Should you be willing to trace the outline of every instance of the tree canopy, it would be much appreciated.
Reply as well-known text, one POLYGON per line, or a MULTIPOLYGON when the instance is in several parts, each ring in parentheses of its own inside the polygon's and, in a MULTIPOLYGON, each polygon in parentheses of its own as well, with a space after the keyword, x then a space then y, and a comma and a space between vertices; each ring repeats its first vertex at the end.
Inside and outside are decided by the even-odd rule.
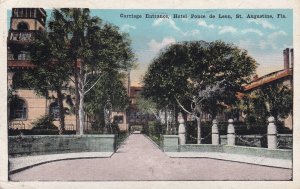
MULTIPOLYGON (((223 108, 236 102, 236 92, 241 91, 243 85, 250 81, 252 75, 256 68, 256 61, 248 55, 247 51, 239 49, 237 46, 220 41, 209 42, 201 41, 192 41, 188 42, 184 42, 171 45, 162 50, 158 56, 153 60, 144 78, 144 97, 151 98, 159 104, 166 104, 170 102, 176 103, 184 110, 196 116, 200 125, 201 118, 204 112, 209 113, 214 117, 223 108), (202 96, 204 92, 210 92, 211 95, 202 96), (214 90, 218 88, 223 90, 214 90)), ((200 130, 199 124, 197 129, 200 130)))
POLYGON ((222 81, 227 90, 221 95, 214 99, 227 104, 233 103, 235 99, 235 93, 242 90, 241 86, 250 81, 251 77, 255 70, 256 66, 255 60, 251 58, 245 50, 242 50, 235 46, 221 41, 208 42, 200 41, 191 41, 174 44, 162 50, 158 56, 153 60, 146 73, 143 81, 144 83, 144 90, 143 95, 146 97, 150 97, 156 102, 160 104, 168 104, 170 101, 176 104, 176 99, 183 101, 188 101, 200 91, 198 90, 204 90, 207 86, 211 86, 222 81))
POLYGON ((119 31, 119 28, 109 23, 105 23, 98 17, 91 17, 89 9, 83 9, 75 8, 71 9, 65 8, 63 9, 54 9, 52 13, 52 17, 49 23, 49 28, 38 36, 31 49, 32 60, 37 63, 38 69, 34 75, 37 82, 34 86, 39 86, 39 90, 45 90, 50 89, 48 83, 55 84, 54 89, 57 85, 61 87, 69 81, 74 81, 76 98, 76 113, 79 118, 79 134, 83 134, 85 111, 85 95, 89 92, 104 78, 107 73, 115 73, 110 76, 116 76, 116 80, 120 79, 116 73, 129 70, 133 66, 134 54, 130 46, 130 41, 128 35, 119 31), (42 87, 44 82, 48 82, 47 87, 42 87))

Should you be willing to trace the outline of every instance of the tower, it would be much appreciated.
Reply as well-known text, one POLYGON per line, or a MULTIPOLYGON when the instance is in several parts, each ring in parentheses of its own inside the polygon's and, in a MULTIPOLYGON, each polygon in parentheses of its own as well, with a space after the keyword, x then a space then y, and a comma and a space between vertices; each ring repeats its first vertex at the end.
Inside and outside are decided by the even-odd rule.
MULTIPOLYGON (((36 32, 45 30, 46 14, 45 10, 41 8, 13 8, 12 11, 10 26, 8 38, 8 66, 13 63, 9 61, 24 60, 28 60, 29 56, 25 49, 25 46, 32 41, 36 32)), ((14 61, 16 67, 17 62, 14 61)))
POLYGON ((29 89, 29 84, 23 82, 22 75, 25 69, 32 69, 33 65, 30 60, 30 55, 26 47, 31 43, 35 36, 36 32, 45 30, 46 14, 45 10, 41 8, 13 8, 10 21, 10 26, 8 34, 7 43, 7 64, 8 88, 14 89, 14 96, 16 97, 13 101, 9 103, 8 107, 8 111, 9 127, 12 128, 24 129, 31 125, 31 123, 35 118, 40 116, 43 111, 45 112, 44 108, 40 108, 35 110, 31 107, 36 106, 42 106, 46 101, 44 98, 38 97, 35 95, 34 91, 29 89))

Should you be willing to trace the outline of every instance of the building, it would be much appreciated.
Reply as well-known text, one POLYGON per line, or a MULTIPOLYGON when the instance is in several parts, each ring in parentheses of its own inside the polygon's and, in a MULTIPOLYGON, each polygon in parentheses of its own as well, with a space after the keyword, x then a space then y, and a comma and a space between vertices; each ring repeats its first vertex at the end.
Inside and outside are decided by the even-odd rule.
MULTIPOLYGON (((255 76, 252 82, 244 87, 244 92, 249 94, 262 87, 265 86, 275 83, 279 83, 284 85, 291 89, 293 89, 293 75, 294 55, 293 47, 292 49, 286 48, 283 52, 283 57, 284 69, 273 72, 260 77, 255 76)), ((293 125, 292 124, 292 119, 293 119, 292 115, 289 115, 284 121, 285 127, 292 129, 293 125)))
MULTIPOLYGON (((54 124, 59 127, 59 107, 56 99, 57 95, 51 92, 47 98, 46 95, 37 95, 35 91, 31 89, 26 83, 22 82, 21 76, 24 70, 34 69, 34 65, 30 61, 30 53, 25 50, 26 45, 30 44, 34 38, 37 32, 46 30, 46 21, 47 15, 45 10, 41 8, 13 8, 10 23, 7 41, 7 56, 8 88, 13 89, 15 97, 13 101, 8 104, 8 119, 9 121, 8 126, 12 129, 32 129, 32 122, 43 116, 51 114, 55 119, 54 124)), ((74 101, 75 97, 70 95, 67 89, 63 92, 67 94, 64 100, 64 105, 66 113, 65 116, 65 130, 76 130, 76 118, 74 112, 74 101)), ((121 130, 128 130, 128 125, 126 117, 126 112, 112 112, 111 117, 111 121, 117 122, 121 130)), ((129 93, 130 80, 130 75, 129 72, 127 76, 123 81, 128 93, 129 93)), ((85 130, 90 129, 88 122, 88 118, 86 121, 85 130)))

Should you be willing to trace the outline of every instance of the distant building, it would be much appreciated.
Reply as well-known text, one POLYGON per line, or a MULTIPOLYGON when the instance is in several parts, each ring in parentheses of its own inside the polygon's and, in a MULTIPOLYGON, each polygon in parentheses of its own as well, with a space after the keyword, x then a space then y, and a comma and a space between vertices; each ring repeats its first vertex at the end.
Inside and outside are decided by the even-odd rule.
POLYGON ((138 96, 140 96, 143 90, 143 87, 137 86, 131 86, 130 89, 129 98, 130 96, 130 105, 127 112, 127 117, 129 126, 138 125, 147 125, 148 121, 155 120, 155 116, 154 115, 145 113, 140 111, 137 106, 137 100, 138 96))
MULTIPOLYGON (((292 49, 286 48, 287 49, 283 50, 284 68, 283 70, 279 70, 265 75, 261 77, 257 77, 257 76, 254 77, 252 82, 244 87, 244 92, 246 93, 250 93, 262 87, 263 86, 269 85, 273 83, 280 83, 288 87, 289 88, 293 89, 293 73, 294 55, 293 47, 292 49)), ((285 126, 291 129, 292 129, 292 115, 289 115, 284 121, 285 126)))

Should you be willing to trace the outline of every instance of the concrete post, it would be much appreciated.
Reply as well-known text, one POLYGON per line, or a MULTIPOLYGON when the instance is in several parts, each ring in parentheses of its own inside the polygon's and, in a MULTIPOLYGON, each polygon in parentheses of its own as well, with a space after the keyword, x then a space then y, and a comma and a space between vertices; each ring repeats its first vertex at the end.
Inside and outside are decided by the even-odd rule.
POLYGON ((179 134, 179 144, 181 145, 186 144, 186 132, 184 120, 183 118, 179 118, 178 122, 179 120, 178 136, 179 134))
POLYGON ((217 124, 217 120, 214 119, 213 121, 212 130, 212 144, 215 145, 219 145, 219 133, 217 124))
POLYGON ((228 121, 229 125, 228 123, 227 134, 227 145, 235 146, 233 145, 235 145, 235 131, 233 123, 233 119, 229 119, 228 121))
POLYGON ((268 122, 269 122, 267 131, 268 147, 270 149, 277 149, 277 129, 275 123, 274 125, 275 119, 275 118, 271 116, 271 117, 268 118, 268 122))

